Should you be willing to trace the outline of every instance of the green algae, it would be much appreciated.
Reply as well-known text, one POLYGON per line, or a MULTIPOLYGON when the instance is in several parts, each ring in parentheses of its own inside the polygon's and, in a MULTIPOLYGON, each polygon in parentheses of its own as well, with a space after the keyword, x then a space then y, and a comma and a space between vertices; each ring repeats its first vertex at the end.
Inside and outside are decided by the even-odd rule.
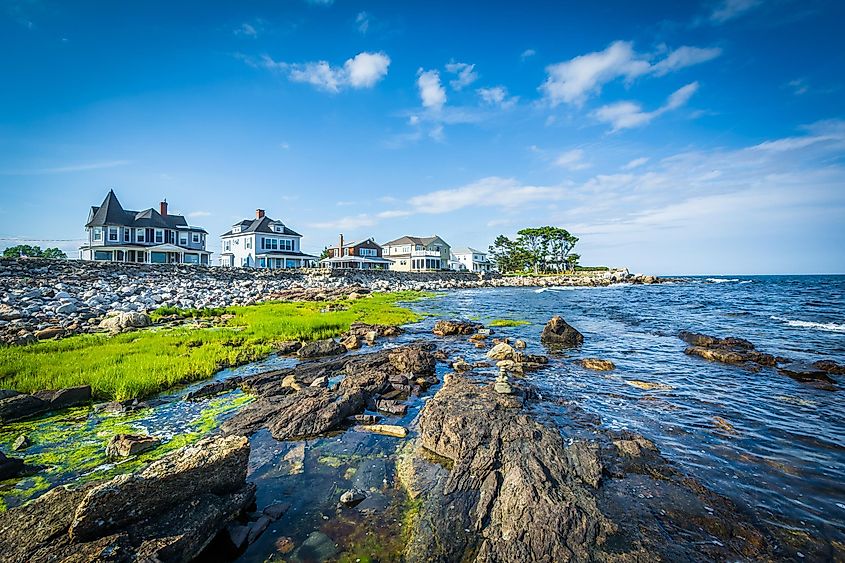
POLYGON ((495 319, 489 323, 489 326, 494 327, 513 327, 522 326, 530 324, 530 322, 525 320, 501 319, 495 319))
MULTIPOLYGON (((238 391, 209 400, 204 404, 197 404, 198 412, 191 414, 184 431, 170 436, 159 436, 163 442, 156 448, 138 456, 116 461, 106 458, 105 447, 116 434, 157 434, 148 429, 158 427, 161 414, 149 407, 128 413, 98 413, 89 408, 68 409, 37 420, 6 424, 0 430, 0 450, 11 454, 11 443, 21 434, 27 435, 32 443, 30 447, 13 455, 22 458, 26 464, 39 468, 34 475, 0 482, 0 511, 19 505, 42 494, 54 486, 71 482, 78 484, 110 478, 116 475, 135 471, 171 452, 194 443, 215 430, 226 417, 250 401, 252 397, 238 391)), ((180 401, 165 406, 178 406, 180 401)))

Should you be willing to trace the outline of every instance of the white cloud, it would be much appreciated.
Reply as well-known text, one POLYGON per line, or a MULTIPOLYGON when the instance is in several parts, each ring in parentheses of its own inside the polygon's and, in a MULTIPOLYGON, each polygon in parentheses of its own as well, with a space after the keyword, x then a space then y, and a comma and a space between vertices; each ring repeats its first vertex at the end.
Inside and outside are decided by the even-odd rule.
POLYGON ((445 138, 444 128, 443 125, 438 123, 429 131, 429 137, 438 142, 442 142, 445 138))
POLYGON ((757 151, 779 153, 801 150, 816 145, 821 145, 825 148, 835 150, 845 148, 845 120, 824 120, 804 127, 810 134, 766 141, 751 147, 750 150, 757 151))
POLYGON ((326 61, 319 61, 295 64, 274 61, 270 56, 263 55, 259 63, 247 62, 250 64, 279 72, 286 72, 290 81, 307 83, 325 91, 336 93, 347 87, 359 89, 372 87, 386 76, 391 61, 388 55, 382 52, 373 53, 363 52, 347 60, 342 67, 334 67, 326 61))
POLYGON ((313 223, 309 226, 316 229, 346 229, 346 230, 372 226, 376 223, 373 218, 366 214, 361 214, 354 216, 337 219, 339 220, 313 223))
POLYGON ((503 208, 522 207, 527 203, 560 199, 565 195, 565 191, 560 187, 527 186, 519 184, 514 178, 488 177, 468 185, 453 189, 444 189, 413 197, 409 201, 416 213, 436 214, 450 212, 469 207, 499 207, 503 208))
POLYGON ((313 5, 327 6, 331 6, 334 2, 334 0, 306 0, 306 3, 313 5))
POLYGON ((476 91, 484 103, 497 106, 503 109, 508 109, 517 104, 519 98, 517 96, 509 97, 507 89, 503 86, 496 86, 494 87, 477 89, 476 91))
POLYGON ((371 16, 366 11, 362 11, 357 14, 356 19, 356 25, 359 32, 364 35, 368 32, 370 25, 371 20, 371 16))
POLYGON ((476 81, 478 79, 478 75, 474 69, 476 65, 472 64, 454 62, 451 62, 445 65, 447 72, 457 75, 457 78, 450 81, 450 85, 454 90, 459 91, 476 81))
POLYGON ((522 52, 520 57, 523 61, 527 59, 536 55, 536 51, 533 49, 528 48, 530 49, 527 49, 522 52))
POLYGON ((628 101, 622 101, 600 107, 594 113, 595 118, 602 122, 611 124, 613 131, 641 126, 646 124, 662 114, 680 107, 686 104, 693 94, 697 91, 699 86, 697 81, 684 86, 671 94, 664 105, 653 111, 645 112, 640 104, 628 101))
POLYGON ((439 72, 436 70, 423 71, 421 67, 418 71, 418 78, 417 83, 421 100, 423 106, 439 112, 443 107, 447 99, 445 90, 441 83, 439 72))
POLYGON ((737 17, 760 5, 763 1, 759 0, 723 0, 713 10, 710 15, 711 22, 719 24, 724 23, 737 17))
POLYGON ((684 46, 670 52, 662 59, 654 63, 650 62, 650 56, 636 52, 630 42, 616 41, 602 51, 590 53, 576 57, 568 61, 546 66, 547 79, 540 89, 548 103, 554 106, 564 103, 580 106, 591 96, 599 94, 604 85, 614 80, 622 78, 629 82, 639 77, 647 75, 661 76, 679 69, 711 60, 721 54, 721 50, 717 48, 708 49, 684 46))
POLYGON ((644 165, 649 161, 649 157, 642 157, 631 160, 622 167, 623 170, 632 170, 644 165))
POLYGON ((722 51, 720 48, 703 48, 687 46, 683 46, 671 52, 666 58, 659 61, 653 65, 652 71, 655 76, 662 76, 680 69, 709 61, 716 58, 721 55, 722 51))
POLYGON ((790 81, 787 84, 787 86, 792 89, 794 95, 803 95, 809 91, 809 85, 805 79, 801 78, 790 81))
POLYGON ((196 210, 198 211, 193 211, 188 213, 188 217, 192 218, 205 217, 211 216, 212 214, 208 211, 196 210))
POLYGON ((354 88, 367 88, 371 87, 387 75, 390 59, 387 55, 382 52, 376 53, 361 52, 352 59, 346 61, 344 68, 348 76, 348 82, 354 88))
POLYGON ((592 165, 584 161, 584 151, 581 149, 573 149, 560 154, 554 161, 554 165, 573 171, 582 170, 590 167, 592 165))

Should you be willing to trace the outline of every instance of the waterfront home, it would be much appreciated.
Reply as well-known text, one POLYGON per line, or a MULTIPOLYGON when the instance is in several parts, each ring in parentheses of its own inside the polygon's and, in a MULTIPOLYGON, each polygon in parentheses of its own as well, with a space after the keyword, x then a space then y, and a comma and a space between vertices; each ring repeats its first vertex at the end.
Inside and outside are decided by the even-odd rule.
POLYGON ((288 227, 280 221, 267 217, 263 209, 257 209, 255 219, 245 219, 233 225, 231 230, 221 235, 222 252, 220 262, 222 266, 279 269, 308 267, 313 264, 317 257, 301 252, 300 243, 301 235, 288 227))
POLYGON ((389 265, 390 270, 409 272, 416 272, 448 270, 451 251, 450 246, 441 238, 437 235, 428 237, 405 236, 389 242, 382 245, 383 256, 393 262, 389 265))
POLYGON ((91 206, 86 226, 87 243, 80 247, 80 259, 85 260, 144 263, 194 264, 208 265, 211 252, 206 250, 206 231, 200 227, 190 226, 182 215, 168 214, 168 205, 166 201, 161 202, 158 211, 152 208, 142 211, 125 210, 111 189, 100 206, 91 206))
POLYGON ((456 249, 452 251, 451 266, 453 270, 476 272, 487 272, 493 270, 493 264, 487 260, 487 253, 470 247, 465 247, 456 249))
POLYGON ((359 241, 345 242, 341 233, 338 245, 327 248, 327 257, 319 262, 321 266, 334 269, 374 269, 385 270, 391 264, 391 260, 383 258, 382 247, 371 238, 359 241))

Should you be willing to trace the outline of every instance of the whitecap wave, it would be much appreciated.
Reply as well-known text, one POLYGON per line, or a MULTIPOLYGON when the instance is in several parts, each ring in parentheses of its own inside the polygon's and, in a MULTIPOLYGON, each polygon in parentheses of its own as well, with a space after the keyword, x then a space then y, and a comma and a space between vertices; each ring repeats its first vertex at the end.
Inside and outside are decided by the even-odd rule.
POLYGON ((753 282, 753 280, 744 280, 739 282, 741 284, 748 284, 753 282))
POLYGON ((706 278, 705 282, 706 281, 713 283, 719 283, 736 282, 740 282, 740 280, 736 278, 729 278, 731 279, 723 278, 706 278))
POLYGON ((791 319, 789 319, 777 316, 771 316, 770 319, 780 321, 790 326, 794 327, 807 328, 832 332, 845 332, 845 324, 829 323, 824 323, 791 319))

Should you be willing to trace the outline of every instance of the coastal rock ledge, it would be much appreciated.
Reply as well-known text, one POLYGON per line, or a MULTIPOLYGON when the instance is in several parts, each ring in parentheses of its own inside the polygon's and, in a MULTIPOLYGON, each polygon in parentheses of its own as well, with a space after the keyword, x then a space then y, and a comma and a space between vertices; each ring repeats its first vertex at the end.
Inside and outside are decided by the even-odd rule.
POLYGON ((0 558, 4 561, 24 562, 35 561, 109 561, 187 562, 195 559, 220 531, 255 501, 255 485, 245 483, 250 442, 244 437, 234 436, 226 438, 211 438, 177 451, 151 464, 139 473, 118 476, 108 481, 75 488, 58 487, 29 503, 0 514, 0 558))

